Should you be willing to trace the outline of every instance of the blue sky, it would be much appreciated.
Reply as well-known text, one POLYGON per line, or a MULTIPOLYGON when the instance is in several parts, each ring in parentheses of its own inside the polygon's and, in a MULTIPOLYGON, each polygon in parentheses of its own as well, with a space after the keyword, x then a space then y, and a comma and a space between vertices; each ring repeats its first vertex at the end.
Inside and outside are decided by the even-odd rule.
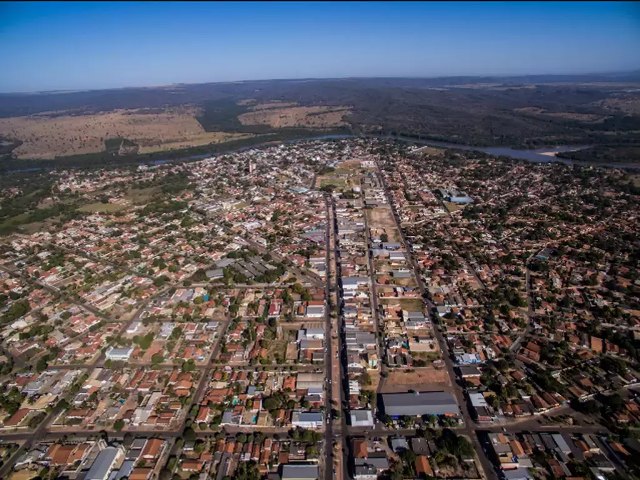
POLYGON ((377 2, 332 3, 328 2, 236 3, 173 2, 143 3, 108 3, 0 2, 0 56, 3 60, 0 92, 102 88, 259 79, 366 76, 419 76, 610 72, 640 69, 640 4, 600 2, 463 2, 459 3, 377 2))

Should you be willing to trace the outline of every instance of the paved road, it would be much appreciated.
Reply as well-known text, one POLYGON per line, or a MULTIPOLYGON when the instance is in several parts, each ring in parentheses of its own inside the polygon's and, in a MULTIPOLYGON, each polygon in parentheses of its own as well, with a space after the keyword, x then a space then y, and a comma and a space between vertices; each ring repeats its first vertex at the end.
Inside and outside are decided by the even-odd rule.
POLYGON ((342 465, 342 476, 343 480, 347 480, 350 478, 349 474, 346 438, 347 428, 347 422, 346 418, 349 412, 347 402, 349 397, 347 367, 347 357, 345 331, 342 314, 343 300, 342 293, 341 270, 339 246, 338 235, 338 226, 335 202, 332 197, 329 197, 330 203, 332 223, 333 245, 334 269, 336 285, 338 316, 338 329, 339 377, 341 381, 339 390, 340 394, 338 405, 338 410, 340 413, 339 423, 340 422, 338 441, 339 450, 342 454, 341 467, 342 465))
MULTIPOLYGON (((326 264, 325 295, 325 365, 326 379, 325 411, 326 419, 324 447, 325 451, 324 476, 326 480, 331 480, 333 476, 333 464, 334 460, 333 455, 333 422, 331 416, 332 408, 331 404, 332 396, 332 384, 331 380, 333 368, 332 329, 331 330, 330 285, 331 280, 330 251, 330 239, 331 219, 329 201, 328 196, 325 196, 326 223, 325 242, 325 258, 326 264)), ((342 408, 339 405, 338 412, 342 408)))

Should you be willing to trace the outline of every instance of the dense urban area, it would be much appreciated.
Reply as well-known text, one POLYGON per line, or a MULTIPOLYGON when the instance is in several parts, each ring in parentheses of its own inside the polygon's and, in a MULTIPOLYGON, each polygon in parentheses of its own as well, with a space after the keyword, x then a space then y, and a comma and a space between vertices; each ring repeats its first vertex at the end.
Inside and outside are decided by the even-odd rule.
POLYGON ((2 179, 0 203, 0 477, 15 480, 66 478, 82 480, 217 479, 347 480, 406 479, 640 479, 640 176, 624 169, 527 162, 470 151, 425 147, 369 137, 296 142, 248 148, 195 161, 16 173, 2 179))

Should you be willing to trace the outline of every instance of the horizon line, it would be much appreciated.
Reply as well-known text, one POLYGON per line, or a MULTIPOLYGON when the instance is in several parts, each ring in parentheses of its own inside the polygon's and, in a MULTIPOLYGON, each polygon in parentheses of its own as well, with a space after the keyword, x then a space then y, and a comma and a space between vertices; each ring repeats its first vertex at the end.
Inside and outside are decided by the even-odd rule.
POLYGON ((511 74, 469 74, 424 76, 420 75, 414 76, 408 75, 362 76, 356 75, 329 77, 297 77, 283 78, 249 79, 218 81, 188 82, 176 82, 164 84, 148 85, 131 85, 115 87, 62 89, 23 91, 2 91, 0 95, 26 95, 49 94, 65 94, 116 90, 139 89, 153 89, 183 86, 247 83, 254 82, 313 81, 327 80, 374 79, 408 79, 417 80, 421 79, 474 78, 500 78, 504 79, 526 77, 559 76, 557 77, 612 75, 620 75, 640 73, 640 67, 629 70, 622 70, 578 73, 533 73, 511 74))

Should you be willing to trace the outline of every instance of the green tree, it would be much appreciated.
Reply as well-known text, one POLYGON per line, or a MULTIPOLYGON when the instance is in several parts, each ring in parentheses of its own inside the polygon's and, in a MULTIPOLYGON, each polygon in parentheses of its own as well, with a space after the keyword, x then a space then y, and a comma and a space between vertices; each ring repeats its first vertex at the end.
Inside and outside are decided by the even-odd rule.
POLYGON ((195 371, 196 367, 195 361, 193 359, 189 359, 183 363, 182 366, 182 371, 185 372, 191 372, 195 371))

